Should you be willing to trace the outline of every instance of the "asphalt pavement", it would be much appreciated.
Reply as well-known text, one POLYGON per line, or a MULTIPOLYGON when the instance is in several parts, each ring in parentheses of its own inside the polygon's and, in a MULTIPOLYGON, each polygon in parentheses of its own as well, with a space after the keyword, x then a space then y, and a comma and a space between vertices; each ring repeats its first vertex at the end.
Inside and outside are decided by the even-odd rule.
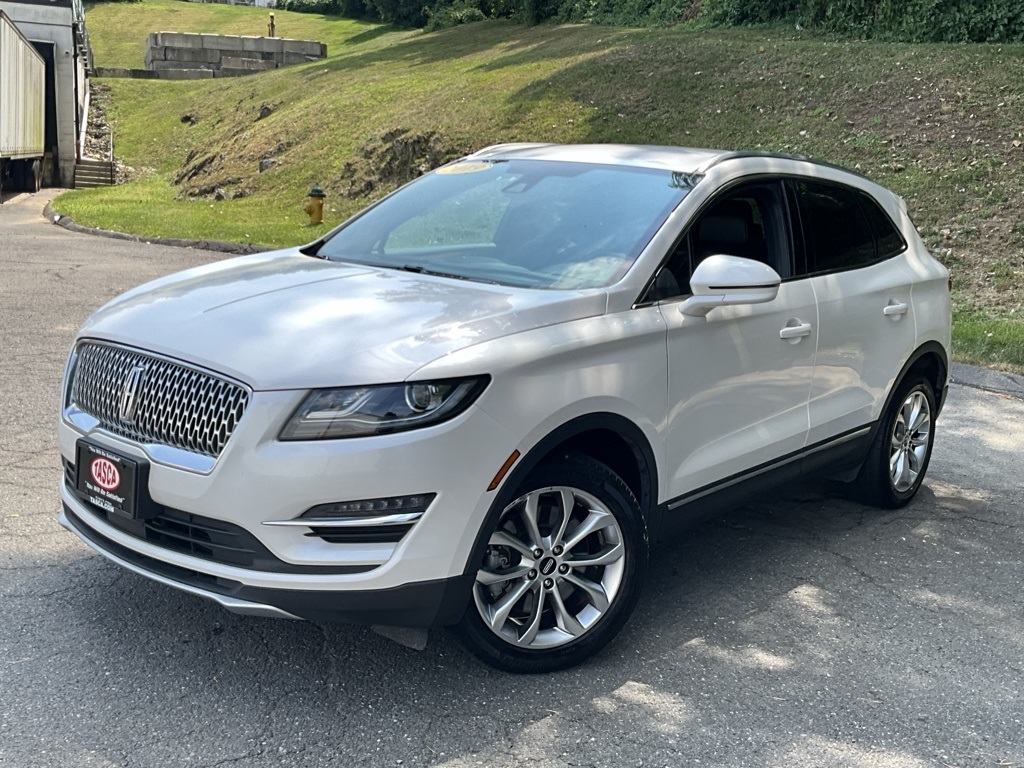
POLYGON ((432 632, 426 651, 414 652, 362 628, 242 617, 114 566, 57 526, 59 461, 55 437, 60 378, 75 330, 93 309, 125 288, 224 255, 101 238, 65 231, 40 217, 50 191, 13 198, 0 211, 0 766, 433 766, 456 767, 713 766, 849 767, 1024 766, 1024 460, 1024 403, 1020 378, 958 366, 939 428, 929 478, 914 504, 888 513, 849 502, 833 483, 815 482, 780 491, 673 540, 654 553, 648 587, 630 624, 612 647, 584 667, 548 676, 513 677, 482 667, 445 632, 432 632))

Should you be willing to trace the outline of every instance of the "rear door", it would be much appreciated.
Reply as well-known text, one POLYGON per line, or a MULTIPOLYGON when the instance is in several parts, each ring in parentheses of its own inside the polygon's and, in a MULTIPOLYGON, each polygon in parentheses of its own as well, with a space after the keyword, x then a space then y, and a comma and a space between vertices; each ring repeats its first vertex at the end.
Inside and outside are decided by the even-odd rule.
POLYGON ((843 184, 805 180, 786 181, 795 232, 797 273, 806 275, 818 303, 817 356, 810 394, 808 445, 813 445, 862 430, 877 419, 886 397, 914 345, 916 333, 911 291, 913 275, 902 255, 907 245, 884 211, 868 194, 843 184))

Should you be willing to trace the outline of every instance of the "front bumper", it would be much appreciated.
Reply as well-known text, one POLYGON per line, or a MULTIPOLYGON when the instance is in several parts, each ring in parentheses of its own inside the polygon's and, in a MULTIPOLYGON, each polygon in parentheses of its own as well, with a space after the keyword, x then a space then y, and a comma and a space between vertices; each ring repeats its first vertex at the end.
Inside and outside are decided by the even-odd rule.
POLYGON ((450 578, 409 584, 388 589, 343 592, 256 587, 171 564, 131 549, 105 536, 85 523, 65 501, 59 524, 77 535, 89 546, 113 562, 158 582, 213 601, 235 614, 320 621, 408 627, 438 627, 457 623, 467 606, 472 574, 450 578))
POLYGON ((276 439, 282 424, 304 393, 258 392, 215 466, 206 474, 162 463, 139 445, 97 429, 84 433, 62 418, 58 429, 61 452, 69 475, 61 489, 61 498, 87 527, 129 549, 167 563, 260 588, 336 591, 376 591, 460 576, 465 570, 476 536, 495 494, 486 488, 518 441, 476 406, 451 421, 430 428, 370 438, 283 443, 276 439), (148 493, 153 503, 181 515, 193 515, 239 528, 260 543, 260 561, 241 567, 233 558, 195 558, 182 548, 167 548, 108 524, 72 491, 77 441, 83 437, 117 454, 148 464, 148 493), (335 543, 304 526, 282 527, 278 521, 291 521, 318 504, 428 493, 436 494, 433 503, 400 540, 355 538, 335 543))
POLYGON ((454 623, 460 619, 471 593, 469 557, 494 495, 486 488, 518 441, 475 405, 451 421, 429 428, 364 439, 278 442, 280 428, 304 392, 257 392, 219 459, 207 473, 165 463, 143 446, 99 429, 82 430, 62 417, 57 430, 66 472, 60 491, 63 508, 61 523, 110 560, 157 581, 216 602, 235 613, 408 627, 430 627, 454 623), (81 438, 148 466, 147 493, 153 503, 171 514, 146 522, 167 523, 162 535, 152 535, 152 527, 113 521, 74 491, 76 446, 81 438), (283 527, 273 522, 294 519, 317 504, 425 493, 437 494, 431 506, 399 540, 354 540, 335 543, 304 526, 283 527), (227 556, 231 527, 254 553, 248 560, 227 556), (178 524, 215 532, 204 552, 195 538, 182 537, 178 524), (177 536, 184 542, 174 546, 167 537, 177 536))

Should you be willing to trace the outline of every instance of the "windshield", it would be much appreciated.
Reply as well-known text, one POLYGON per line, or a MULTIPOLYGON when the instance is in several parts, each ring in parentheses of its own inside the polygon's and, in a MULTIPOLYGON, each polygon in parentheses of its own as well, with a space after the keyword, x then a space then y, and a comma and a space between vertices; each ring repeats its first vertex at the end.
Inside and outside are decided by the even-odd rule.
POLYGON ((324 258, 507 285, 553 289, 603 288, 621 278, 687 191, 678 174, 651 169, 536 160, 503 160, 499 161, 465 161, 440 168, 393 194, 329 237, 316 254, 324 258))

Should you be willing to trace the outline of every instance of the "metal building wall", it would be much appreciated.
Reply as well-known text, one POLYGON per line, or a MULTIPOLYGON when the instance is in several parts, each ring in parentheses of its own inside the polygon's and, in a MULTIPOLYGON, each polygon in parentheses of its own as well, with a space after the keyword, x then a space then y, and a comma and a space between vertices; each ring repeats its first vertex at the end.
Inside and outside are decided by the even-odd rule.
POLYGON ((44 151, 45 117, 45 63, 30 42, 22 35, 6 15, 0 10, 0 157, 15 159, 41 157, 44 151))

